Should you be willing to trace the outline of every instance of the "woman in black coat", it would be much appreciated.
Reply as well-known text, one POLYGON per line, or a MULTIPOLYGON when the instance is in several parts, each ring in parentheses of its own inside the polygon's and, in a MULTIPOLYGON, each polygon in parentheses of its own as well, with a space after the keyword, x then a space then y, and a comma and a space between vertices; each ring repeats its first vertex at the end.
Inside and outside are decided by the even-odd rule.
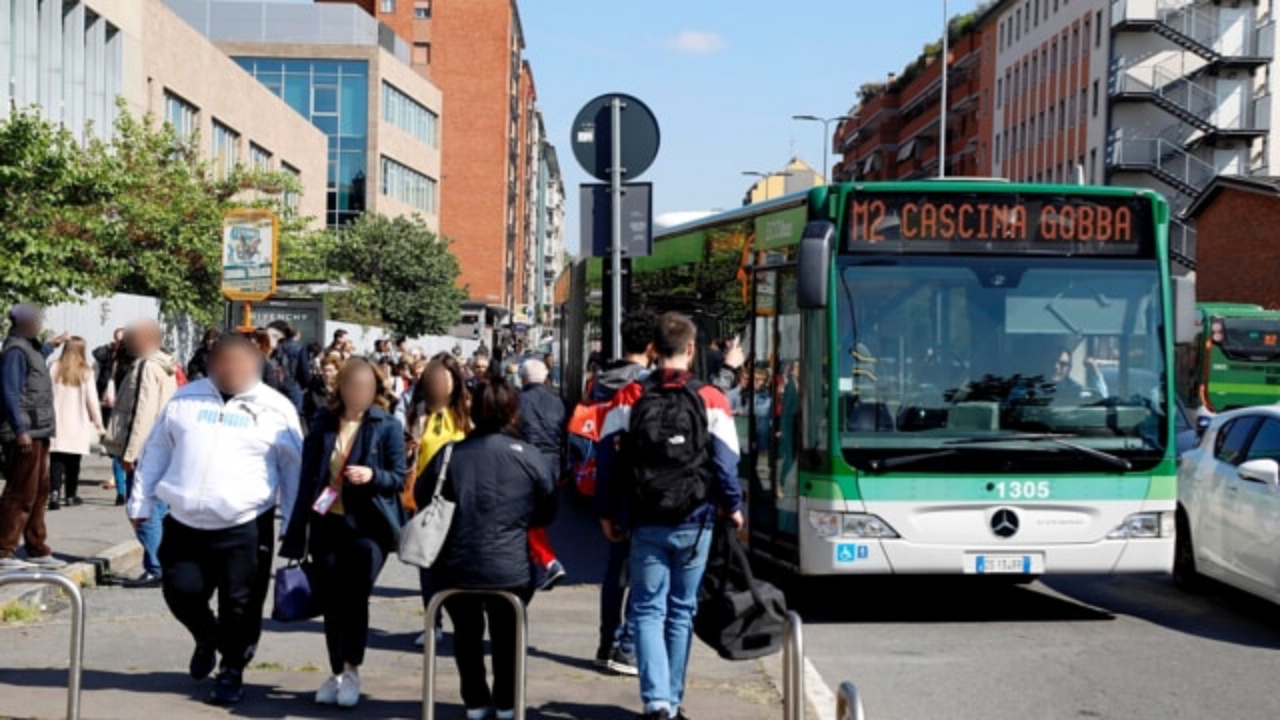
MULTIPOLYGON (((447 541, 432 568, 434 586, 439 589, 456 588, 512 591, 527 603, 532 596, 534 573, 527 537, 529 529, 548 525, 555 515, 554 480, 538 450, 517 438, 518 393, 500 377, 481 383, 473 392, 471 408, 473 431, 466 439, 453 445, 451 452, 439 452, 414 484, 417 507, 424 508, 429 504, 443 465, 446 471, 442 495, 457 502, 447 541)), ((482 717, 490 709, 496 709, 498 719, 512 717, 514 708, 514 674, 515 612, 503 601, 475 596, 458 596, 444 603, 454 627, 454 653, 461 679, 462 696, 469 717, 482 717), (494 682, 492 691, 487 681, 483 644, 487 618, 493 654, 494 682)))
POLYGON ((364 358, 351 358, 341 368, 330 407, 316 420, 304 443, 299 493, 280 552, 282 557, 300 559, 309 553, 316 569, 317 593, 323 608, 326 641, 332 674, 316 694, 317 703, 352 708, 360 701, 359 666, 363 663, 369 631, 369 601, 375 584, 389 554, 396 550, 404 517, 399 497, 406 473, 402 425, 386 411, 385 383, 376 367, 364 358))

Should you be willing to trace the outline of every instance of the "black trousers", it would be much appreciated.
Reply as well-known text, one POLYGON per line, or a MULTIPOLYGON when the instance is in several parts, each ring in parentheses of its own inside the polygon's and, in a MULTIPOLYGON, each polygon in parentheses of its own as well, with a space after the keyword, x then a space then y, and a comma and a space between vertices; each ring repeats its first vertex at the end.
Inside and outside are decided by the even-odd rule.
POLYGON ((78 454, 51 452, 50 459, 51 492, 62 493, 64 498, 77 497, 81 471, 82 456, 78 454))
POLYGON ((344 517, 327 515, 313 520, 310 548, 312 559, 321 583, 319 594, 323 609, 326 644, 332 672, 336 675, 342 672, 347 664, 357 667, 363 663, 368 642, 369 624, 369 602, 374 586, 387 558, 387 553, 378 542, 350 526, 344 517))
MULTIPOLYGON (((445 601, 444 607, 452 620, 454 653, 460 677, 462 698, 467 709, 494 707, 499 710, 510 710, 514 708, 515 672, 516 615, 508 603, 501 599, 482 596, 460 595, 445 601), (487 620, 492 656, 494 680, 492 692, 488 683, 484 655, 484 639, 487 620)), ((529 587, 509 588, 527 605, 532 597, 532 591, 529 587)))
POLYGON ((167 605, 178 621, 184 625, 198 644, 215 645, 222 658, 222 667, 242 671, 252 658, 262 629, 263 605, 271 574, 274 543, 274 511, 268 511, 255 520, 234 527, 218 530, 201 530, 186 526, 169 515, 165 517, 163 538, 159 551, 159 558, 163 571, 163 594, 167 605), (216 618, 209 605, 215 591, 218 597, 216 618))

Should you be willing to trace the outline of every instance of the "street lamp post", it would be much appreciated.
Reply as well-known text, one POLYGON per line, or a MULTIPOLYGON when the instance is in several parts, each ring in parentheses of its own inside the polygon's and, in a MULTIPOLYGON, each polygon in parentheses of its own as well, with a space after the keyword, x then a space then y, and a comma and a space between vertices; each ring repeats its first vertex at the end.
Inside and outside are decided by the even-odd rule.
POLYGON ((790 177, 794 174, 789 171, 772 172, 754 171, 742 171, 741 175, 762 179, 764 182, 765 201, 771 199, 770 192, 770 184, 769 180, 773 177, 790 177))
POLYGON ((940 125, 939 154, 939 178, 945 178, 946 174, 947 133, 948 125, 948 86, 949 52, 949 23, 948 4, 947 0, 942 0, 942 6, 944 23, 942 39, 941 62, 941 93, 939 113, 940 125))
POLYGON ((830 184, 830 177, 828 165, 829 159, 829 152, 832 141, 832 137, 829 129, 830 124, 834 122, 841 122, 852 119, 849 115, 842 115, 826 118, 814 115, 793 115, 792 119, 798 121, 816 122, 822 124, 823 128, 823 177, 825 183, 830 184))

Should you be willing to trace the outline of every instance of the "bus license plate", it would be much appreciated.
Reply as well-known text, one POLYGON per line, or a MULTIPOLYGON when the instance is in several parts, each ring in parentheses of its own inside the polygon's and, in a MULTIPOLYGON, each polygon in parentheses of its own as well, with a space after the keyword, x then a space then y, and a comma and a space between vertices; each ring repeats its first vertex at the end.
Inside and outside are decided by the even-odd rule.
POLYGON ((1032 555, 1009 555, 975 555, 972 570, 975 574, 1029 574, 1033 572, 1032 555))

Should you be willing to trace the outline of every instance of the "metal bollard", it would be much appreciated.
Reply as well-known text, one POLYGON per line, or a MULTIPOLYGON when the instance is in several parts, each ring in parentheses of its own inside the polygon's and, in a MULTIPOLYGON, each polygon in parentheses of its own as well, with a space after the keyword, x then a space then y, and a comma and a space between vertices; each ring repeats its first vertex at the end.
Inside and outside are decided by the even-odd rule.
POLYGON ((526 720, 526 663, 528 643, 528 622, 527 609, 519 597, 510 592, 481 590, 447 589, 436 593, 429 602, 425 615, 426 640, 424 654, 423 704, 422 720, 435 720, 435 690, 437 647, 435 633, 436 619, 445 601, 454 596, 463 595, 491 596, 503 599, 511 605, 516 614, 516 640, 514 674, 515 685, 514 694, 514 720, 526 720))
POLYGON ((804 662, 804 652, 802 622, 800 617, 795 611, 788 611, 784 628, 783 659, 783 720, 805 720, 804 662))
POLYGON ((837 706, 837 720, 866 720, 861 699, 855 685, 850 681, 845 681, 838 687, 837 706))
POLYGON ((80 705, 84 640, 84 604, 82 592, 77 584, 63 575, 37 571, 24 571, 0 574, 0 587, 15 584, 33 584, 58 586, 67 594, 71 601, 72 615, 69 663, 68 692, 66 717, 70 720, 78 720, 80 716, 80 705))

